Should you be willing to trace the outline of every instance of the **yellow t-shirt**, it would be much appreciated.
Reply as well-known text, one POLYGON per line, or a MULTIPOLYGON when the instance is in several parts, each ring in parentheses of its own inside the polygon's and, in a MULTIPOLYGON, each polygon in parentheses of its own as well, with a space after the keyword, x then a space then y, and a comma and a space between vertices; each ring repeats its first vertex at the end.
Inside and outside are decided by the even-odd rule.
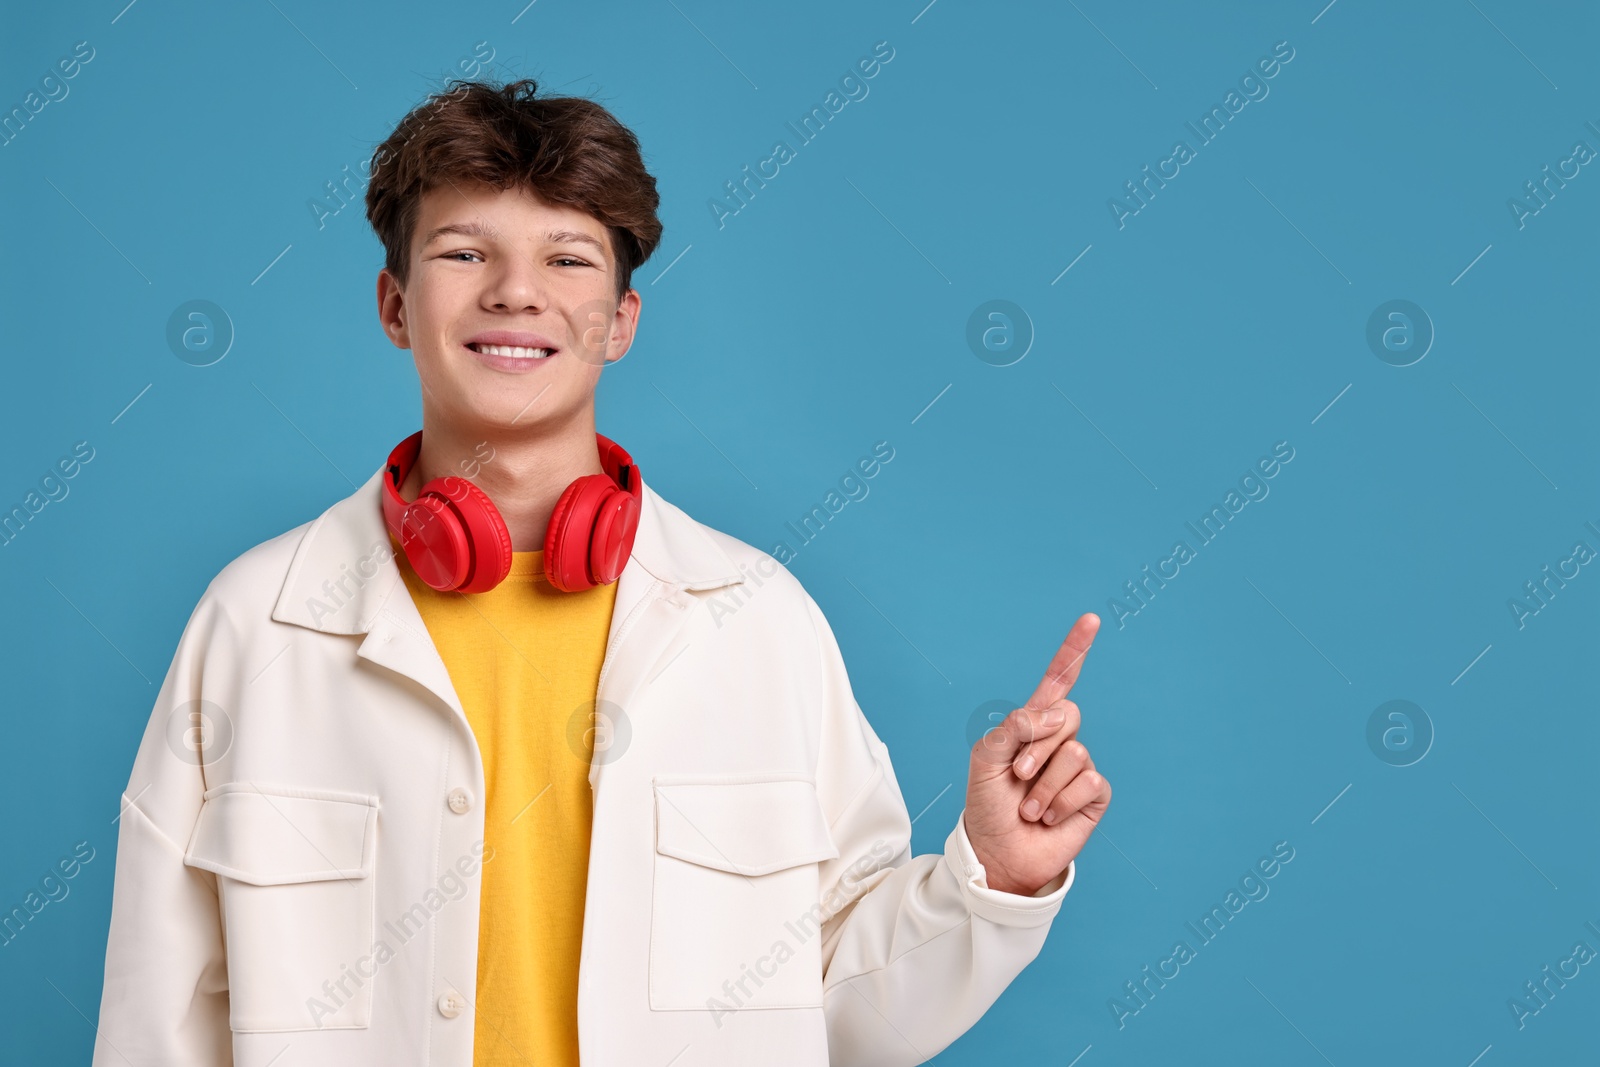
POLYGON ((494 589, 480 594, 440 593, 421 581, 391 538, 405 582, 455 687, 481 752, 485 778, 485 843, 494 859, 482 866, 480 930, 474 1022, 474 1067, 578 1067, 577 985, 592 818, 592 797, 588 781, 593 739, 590 717, 606 648, 617 583, 574 593, 557 591, 543 576, 543 551, 514 552, 510 575, 494 589))

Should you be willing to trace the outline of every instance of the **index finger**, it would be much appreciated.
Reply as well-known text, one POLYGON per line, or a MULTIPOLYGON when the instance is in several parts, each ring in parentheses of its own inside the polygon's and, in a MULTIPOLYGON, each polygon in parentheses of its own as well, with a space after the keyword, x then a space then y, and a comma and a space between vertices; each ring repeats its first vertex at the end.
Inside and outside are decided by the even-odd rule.
POLYGON ((1083 661, 1101 624, 1098 615, 1087 613, 1079 617, 1054 656, 1044 676, 1026 706, 1036 708, 1045 707, 1065 697, 1077 680, 1083 661))

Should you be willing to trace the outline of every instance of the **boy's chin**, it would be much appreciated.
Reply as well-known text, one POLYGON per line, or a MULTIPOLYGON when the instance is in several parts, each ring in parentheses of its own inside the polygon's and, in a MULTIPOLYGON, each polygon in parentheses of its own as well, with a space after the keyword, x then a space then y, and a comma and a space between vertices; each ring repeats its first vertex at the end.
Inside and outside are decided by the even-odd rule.
POLYGON ((504 430, 526 430, 540 425, 564 422, 572 406, 563 395, 561 404, 556 403, 558 387, 552 386, 547 389, 526 391, 512 391, 490 398, 484 398, 482 403, 469 406, 463 414, 467 425, 504 430))

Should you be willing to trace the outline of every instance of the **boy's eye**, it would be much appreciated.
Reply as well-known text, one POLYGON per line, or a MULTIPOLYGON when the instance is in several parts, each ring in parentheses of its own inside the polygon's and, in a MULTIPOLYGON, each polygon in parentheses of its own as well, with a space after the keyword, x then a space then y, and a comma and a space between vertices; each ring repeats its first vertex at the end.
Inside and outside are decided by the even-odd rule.
POLYGON ((463 250, 447 253, 443 258, 453 258, 461 256, 470 256, 477 257, 477 253, 463 250))
POLYGON ((561 264, 570 263, 580 265, 589 265, 584 261, 571 257, 560 257, 554 262, 561 264))

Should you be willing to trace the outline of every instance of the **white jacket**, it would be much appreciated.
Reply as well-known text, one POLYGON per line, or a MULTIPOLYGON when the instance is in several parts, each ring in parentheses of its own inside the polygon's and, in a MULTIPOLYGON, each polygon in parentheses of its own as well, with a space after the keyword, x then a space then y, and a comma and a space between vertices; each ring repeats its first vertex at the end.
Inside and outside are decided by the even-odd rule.
MULTIPOLYGON (((445 668, 402 580, 380 512, 381 471, 316 519, 244 552, 213 579, 190 617, 156 701, 123 800, 95 1067, 471 1066, 479 918, 484 782, 479 750, 445 668)), ((646 485, 634 551, 621 576, 597 696, 604 715, 589 769, 594 815, 579 977, 578 1032, 584 1067, 727 1065, 877 1067, 925 1062, 967 1030, 1038 953, 1076 871, 1073 865, 1032 898, 989 889, 958 816, 941 853, 910 855, 911 822, 886 749, 856 704, 834 634, 809 594, 772 556, 693 520, 646 485)))

